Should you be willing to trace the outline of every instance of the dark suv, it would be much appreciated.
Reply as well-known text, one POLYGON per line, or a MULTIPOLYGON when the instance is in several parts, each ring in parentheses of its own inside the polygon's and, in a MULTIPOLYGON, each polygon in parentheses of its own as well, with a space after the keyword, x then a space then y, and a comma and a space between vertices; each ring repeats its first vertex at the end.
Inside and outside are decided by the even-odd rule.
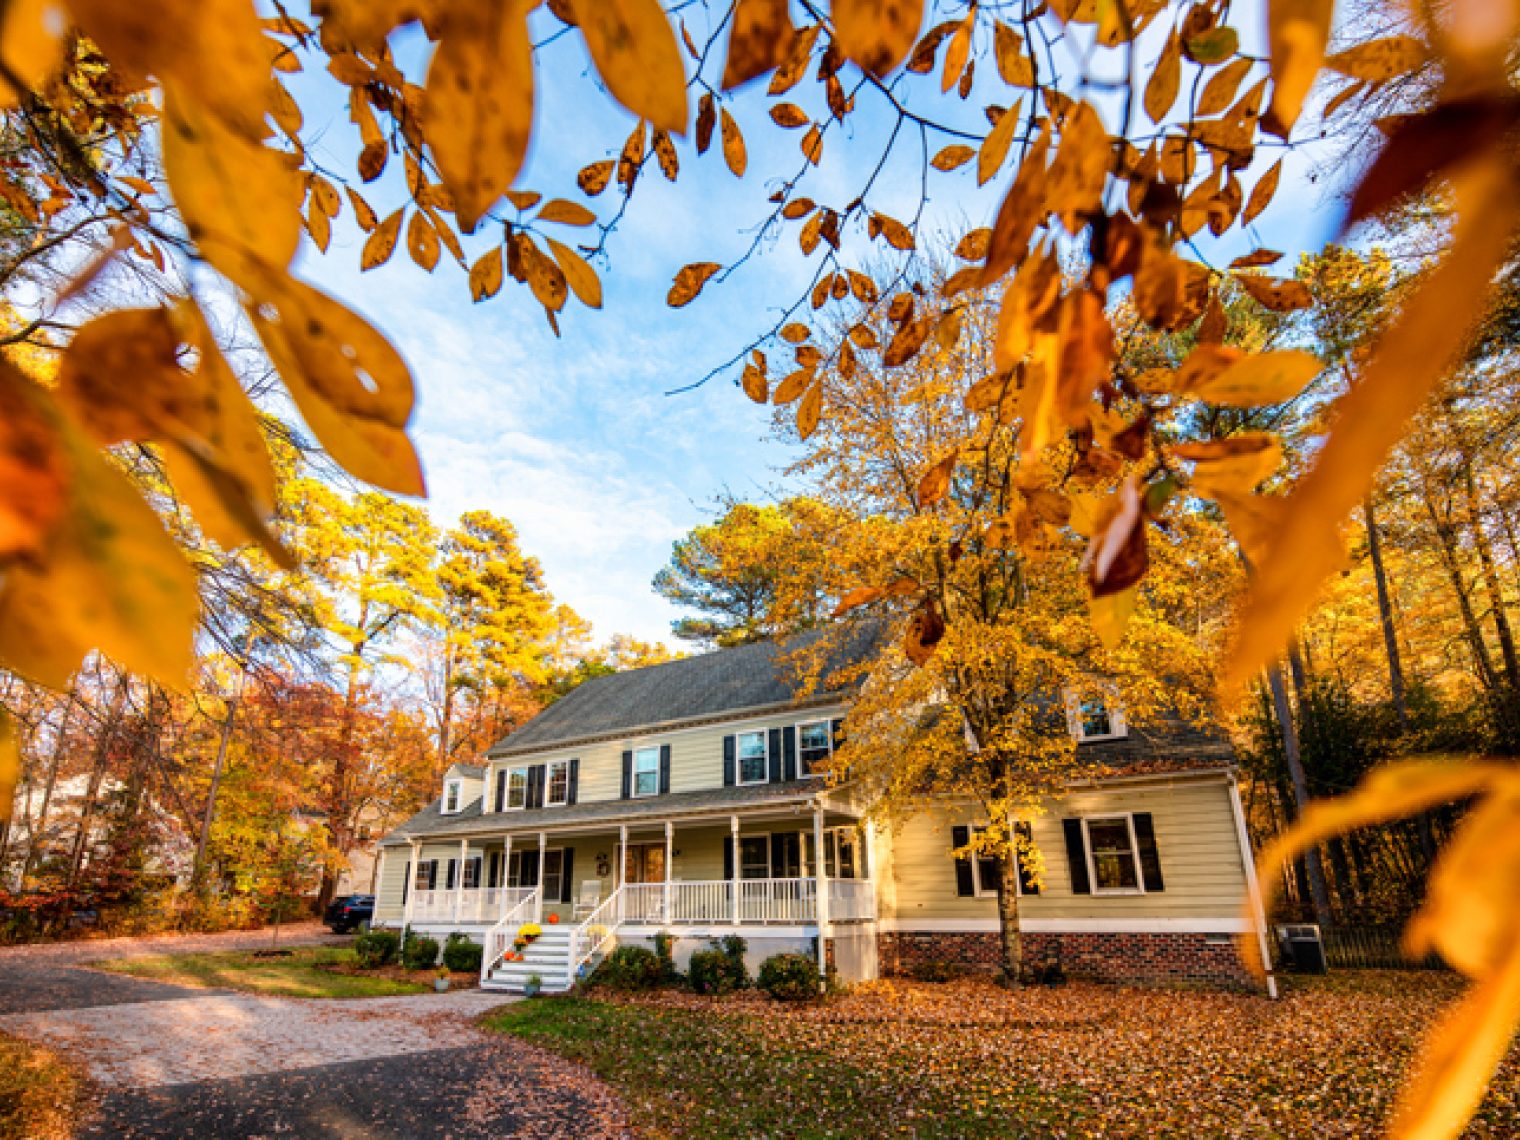
POLYGON ((323 923, 335 933, 343 934, 356 929, 367 929, 373 917, 374 909, 374 895, 351 895, 337 898, 329 905, 324 915, 323 923))

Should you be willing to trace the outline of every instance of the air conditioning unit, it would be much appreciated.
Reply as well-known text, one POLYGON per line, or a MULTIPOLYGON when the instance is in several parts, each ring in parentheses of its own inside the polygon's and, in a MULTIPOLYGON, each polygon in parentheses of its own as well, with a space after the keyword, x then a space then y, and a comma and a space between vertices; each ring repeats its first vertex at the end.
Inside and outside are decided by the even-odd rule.
POLYGON ((1277 927, 1277 936, 1285 961, 1297 973, 1322 975, 1329 972, 1320 927, 1314 924, 1284 924, 1277 927))

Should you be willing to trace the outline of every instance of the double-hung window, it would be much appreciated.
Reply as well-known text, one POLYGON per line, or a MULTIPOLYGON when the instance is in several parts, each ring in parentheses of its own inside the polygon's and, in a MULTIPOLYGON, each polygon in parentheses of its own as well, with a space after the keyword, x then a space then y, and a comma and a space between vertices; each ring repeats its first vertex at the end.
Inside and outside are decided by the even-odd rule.
POLYGON ((636 749, 633 756, 633 781, 632 794, 636 797, 652 796, 660 793, 660 750, 658 746, 636 749))
POLYGON ((823 720, 801 724, 797 728, 799 775, 806 777, 823 775, 832 752, 832 733, 830 721, 823 720))
POLYGON ((1107 817, 1088 817, 1083 819, 1091 885, 1094 893, 1128 893, 1142 891, 1142 882, 1138 847, 1130 815, 1107 817))
POLYGON ((824 833, 824 852, 825 872, 830 879, 854 879, 860 877, 860 861, 858 857, 858 840, 856 831, 852 826, 827 829, 824 833))
POLYGON ((518 810, 526 807, 528 786, 529 770, 527 766, 509 769, 506 784, 506 799, 502 810, 518 810))
POLYGON ((444 814, 453 814, 459 812, 462 793, 462 783, 458 780, 451 780, 446 783, 442 810, 444 814))
POLYGON ((1079 742, 1097 741, 1121 738, 1128 735, 1124 712, 1116 691, 1111 685, 1104 684, 1069 690, 1066 694, 1068 717, 1073 734, 1079 742))
POLYGON ((467 890, 479 889, 480 883, 481 857, 475 856, 466 859, 463 865, 462 887, 467 890))
POLYGON ((740 785, 763 783, 768 779, 767 737, 765 731, 742 733, 737 735, 738 781, 740 785))
POLYGON ((568 803, 569 781, 569 760, 557 760, 549 763, 546 768, 546 793, 545 802, 547 806, 561 806, 568 803))

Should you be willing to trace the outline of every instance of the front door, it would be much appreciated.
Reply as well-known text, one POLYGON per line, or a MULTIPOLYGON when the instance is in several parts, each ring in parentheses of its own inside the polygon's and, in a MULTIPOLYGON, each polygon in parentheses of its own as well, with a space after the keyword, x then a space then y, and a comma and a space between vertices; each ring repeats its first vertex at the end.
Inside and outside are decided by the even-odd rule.
POLYGON ((664 843, 640 843, 628 845, 625 851, 624 882, 629 884, 652 883, 662 883, 666 880, 665 847, 664 843))

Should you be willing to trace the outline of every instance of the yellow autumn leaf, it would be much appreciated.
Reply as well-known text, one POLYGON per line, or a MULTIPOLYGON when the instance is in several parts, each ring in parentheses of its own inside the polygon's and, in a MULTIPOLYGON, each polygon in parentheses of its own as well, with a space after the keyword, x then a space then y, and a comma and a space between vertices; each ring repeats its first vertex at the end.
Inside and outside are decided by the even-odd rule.
POLYGON ((720 113, 720 124, 722 147, 725 163, 736 177, 742 177, 747 169, 747 149, 740 129, 727 108, 721 108, 720 113))
POLYGON ((415 211, 412 216, 408 225, 407 236, 408 251, 414 262, 429 273, 435 268, 439 258, 441 250, 438 234, 422 211, 415 211))
POLYGON ((1310 353, 1295 348, 1246 355, 1208 376, 1191 383, 1186 382, 1185 369, 1179 372, 1179 393, 1213 404, 1238 407, 1265 407, 1283 403, 1296 397, 1323 369, 1323 363, 1310 353))
POLYGON ((879 77, 886 75, 905 60, 917 39, 923 16, 923 0, 835 0, 831 7, 836 41, 847 58, 854 61, 864 70, 879 77))
POLYGON ((593 268, 575 251, 550 237, 545 239, 570 288, 581 302, 590 308, 599 309, 602 304, 602 287, 598 276, 593 268))
POLYGON ((949 489, 952 475, 959 457, 958 451, 953 450, 929 468, 920 479, 917 489, 917 499, 920 507, 929 507, 942 500, 949 489))
MULTIPOLYGON (((1016 101, 999 119, 983 142, 978 154, 978 186, 984 185, 994 177, 1002 167, 1016 134, 1021 117, 1022 103, 1021 99, 1016 101)), ((985 231, 990 238, 990 229, 985 231)), ((985 249, 981 256, 985 256, 985 249)))
POLYGON ((1194 462, 1196 466, 1191 485, 1193 492, 1206 498, 1214 498, 1219 494, 1249 495, 1264 480, 1274 473, 1281 464, 1283 453, 1281 441, 1275 434, 1264 432, 1246 432, 1216 440, 1171 445, 1165 450, 1175 458, 1194 462))
POLYGON ((565 199, 555 198, 544 204, 537 216, 537 220, 543 222, 553 222, 576 226, 588 226, 596 223, 596 216, 591 210, 577 203, 565 199))
POLYGON ((527 23, 531 0, 501 0, 485 4, 452 4, 445 7, 437 48, 426 77, 427 138, 444 184, 453 196, 458 224, 463 232, 472 233, 485 213, 511 185, 525 158, 532 126, 534 94, 532 49, 527 23))
POLYGON ((307 284, 266 270, 249 314, 304 420, 333 459, 357 478, 400 494, 423 495, 424 485, 418 458, 404 431, 414 403, 411 375, 399 354, 382 334, 339 302, 307 284))
POLYGON ((78 424, 101 445, 179 437, 196 431, 201 406, 177 361, 180 339, 167 310, 161 308, 115 309, 89 321, 79 329, 59 363, 56 396, 78 424))
POLYGON ((1429 56, 1428 48, 1420 41, 1407 35, 1396 35, 1364 42, 1330 56, 1324 61, 1327 67, 1350 77, 1374 83, 1384 82, 1414 70, 1424 63, 1429 56))
POLYGON ((1275 656, 1317 597, 1319 585, 1339 566, 1342 557, 1336 529, 1363 498, 1377 470, 1452 359, 1463 348, 1520 219, 1520 199, 1514 194, 1509 168, 1495 156, 1471 166, 1454 184, 1459 218, 1448 254, 1415 290, 1381 341, 1361 381, 1338 402, 1334 429, 1312 468, 1289 497, 1269 555, 1258 565, 1223 679, 1226 689, 1241 685, 1275 656))
POLYGON ((729 90, 777 67, 785 61, 790 51, 795 33, 790 17, 788 0, 737 0, 732 17, 733 29, 730 35, 721 88, 729 90))
POLYGON ((0 558, 38 551, 65 507, 68 479, 66 458, 55 420, 48 416, 34 391, 35 383, 0 355, 0 483, 10 492, 0 499, 0 558))
POLYGON ((671 307, 682 307, 691 302, 698 295, 705 284, 721 267, 718 263, 708 262, 699 262, 684 266, 679 270, 667 295, 667 304, 671 307))
POLYGON ((1136 605, 1138 585, 1132 585, 1117 592, 1089 598, 1090 619, 1094 630, 1105 650, 1112 652, 1119 647, 1136 605))
POLYGON ((28 90, 40 87, 59 62, 66 23, 62 20, 56 0, 12 0, 0 14, 0 59, 5 65, 0 75, 0 106, 13 106, 22 94, 9 82, 13 78, 28 90))
POLYGON ((284 158, 269 148, 236 132, 200 106, 193 94, 168 87, 164 93, 162 141, 164 166, 176 205, 202 256, 241 285, 252 260, 283 267, 292 260, 300 239, 303 190, 300 180, 284 158))
POLYGON ((1180 83, 1181 48, 1178 34, 1174 30, 1169 36, 1145 86, 1143 97, 1144 109, 1154 123, 1161 124, 1176 101, 1180 83))
POLYGON ((145 674, 172 688, 183 688, 193 661, 193 642, 200 611, 197 577, 131 480, 60 416, 58 425, 69 470, 68 506, 37 560, 10 566, 0 587, 0 664, 39 683, 62 690, 90 650, 96 648, 130 671, 145 674))
POLYGON ((395 249, 399 236, 405 208, 400 208, 387 217, 366 239, 361 254, 361 271, 367 271, 382 266, 388 261, 395 249))
POLYGON ((685 67, 674 32, 659 0, 566 0, 582 32, 596 68, 612 95, 633 113, 659 127, 681 136, 686 133, 688 114, 685 67))
POLYGON ((504 271, 502 253, 502 247, 498 245, 491 248, 470 267, 468 278, 472 299, 477 303, 493 296, 500 291, 504 281, 504 271))
POLYGON ((1278 121, 1286 131, 1295 123, 1322 64, 1329 36, 1333 12, 1333 0, 1268 0, 1268 37, 1273 90, 1272 109, 1278 121))

